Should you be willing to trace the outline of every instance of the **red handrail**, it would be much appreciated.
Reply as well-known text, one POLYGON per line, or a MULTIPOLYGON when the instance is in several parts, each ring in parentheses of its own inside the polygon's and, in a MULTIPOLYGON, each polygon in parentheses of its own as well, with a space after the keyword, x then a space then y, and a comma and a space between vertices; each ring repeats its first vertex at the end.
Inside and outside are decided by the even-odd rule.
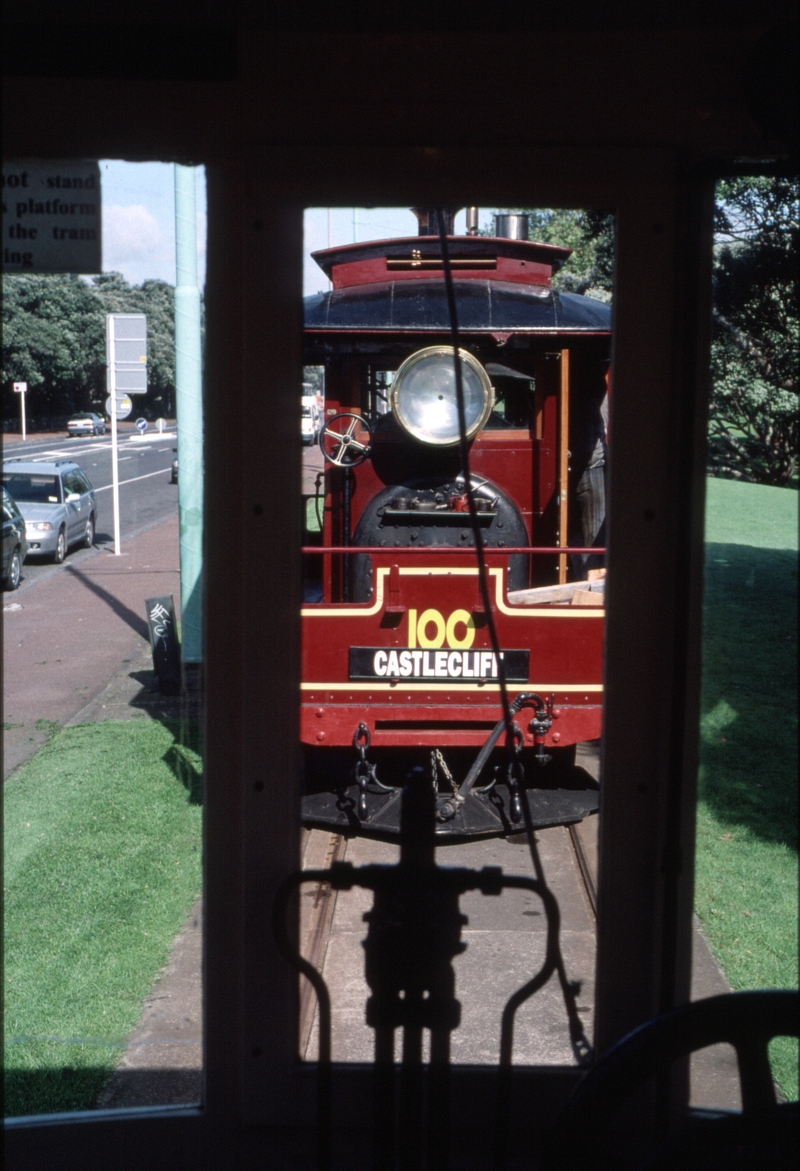
MULTIPOLYGON (((391 555, 410 554, 441 555, 475 553, 475 545, 462 546, 305 546, 300 549, 302 554, 382 554, 391 555)), ((607 550, 603 547, 528 547, 524 546, 504 547, 484 547, 485 555, 536 554, 605 554, 607 550)))

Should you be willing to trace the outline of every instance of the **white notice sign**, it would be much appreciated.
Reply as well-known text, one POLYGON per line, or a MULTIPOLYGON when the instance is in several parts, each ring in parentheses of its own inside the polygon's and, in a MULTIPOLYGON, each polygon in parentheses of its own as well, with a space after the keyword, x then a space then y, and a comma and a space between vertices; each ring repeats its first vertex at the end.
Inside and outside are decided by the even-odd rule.
POLYGON ((101 253, 101 197, 99 164, 91 161, 35 161, 4 162, 2 182, 3 271, 9 273, 98 273, 102 272, 101 253))

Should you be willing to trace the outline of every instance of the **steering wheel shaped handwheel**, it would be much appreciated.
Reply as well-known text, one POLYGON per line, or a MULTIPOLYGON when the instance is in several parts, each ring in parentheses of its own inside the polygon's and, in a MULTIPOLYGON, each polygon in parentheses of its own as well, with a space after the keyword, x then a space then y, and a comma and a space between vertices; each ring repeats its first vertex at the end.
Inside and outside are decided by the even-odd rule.
POLYGON ((340 467, 354 467, 365 461, 371 455, 372 445, 372 429, 368 421, 360 415, 349 412, 343 412, 332 417, 323 429, 320 438, 320 445, 324 458, 329 462, 340 467), (366 431, 366 441, 362 432, 366 431))

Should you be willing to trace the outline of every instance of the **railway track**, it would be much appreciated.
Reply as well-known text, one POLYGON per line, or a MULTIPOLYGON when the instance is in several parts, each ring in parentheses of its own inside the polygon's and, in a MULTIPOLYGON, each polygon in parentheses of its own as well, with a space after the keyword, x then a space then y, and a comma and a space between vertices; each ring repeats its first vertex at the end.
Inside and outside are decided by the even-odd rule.
MULTIPOLYGON (((464 1059, 483 1063, 496 1060, 493 1035, 506 994, 524 982, 538 965, 533 958, 542 921, 540 905, 532 896, 513 903, 506 894, 490 908, 467 895, 461 902, 470 922, 464 936, 468 946, 457 975, 460 998, 464 989, 464 1059), (469 1036, 470 1011, 478 1020, 469 1036), (503 980, 511 983, 504 991, 503 980)), ((334 1018, 334 1060, 371 1060, 371 1035, 362 1020, 367 989, 363 979, 363 950, 360 945, 367 931, 360 918, 370 901, 366 895, 332 893, 328 884, 318 883, 302 887, 300 924, 301 952, 325 978, 331 993, 334 1018), (337 1005, 345 1002, 340 1012, 337 1043, 337 1005)), ((592 998, 587 986, 593 982, 595 917, 597 901, 597 816, 575 825, 536 832, 546 876, 560 904, 563 947, 569 978, 578 980, 586 990, 579 998, 585 1028, 590 1036, 592 998)), ((393 860, 398 853, 395 845, 318 830, 303 830, 303 869, 320 869, 347 858, 355 865, 393 860)), ((522 873, 531 867, 524 834, 511 840, 491 839, 441 847, 436 854, 440 864, 480 866, 501 864, 507 873, 522 873)), ((551 1041, 563 1012, 554 980, 550 1008, 532 1015, 522 1039, 529 1049, 557 1055, 551 1041), (527 1037, 541 1017, 542 1038, 527 1037)), ((312 1061, 316 1055, 316 996, 307 980, 300 978, 300 1055, 312 1061)), ((454 1061, 457 1057, 459 1030, 454 1036, 454 1061)))

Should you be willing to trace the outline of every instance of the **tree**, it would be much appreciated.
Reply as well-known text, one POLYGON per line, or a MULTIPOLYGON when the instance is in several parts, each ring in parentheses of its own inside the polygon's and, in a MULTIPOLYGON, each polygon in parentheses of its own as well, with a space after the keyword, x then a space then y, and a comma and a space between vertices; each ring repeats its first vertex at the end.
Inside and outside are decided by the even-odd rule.
POLYGON ((51 424, 78 410, 92 409, 101 412, 106 398, 106 315, 110 313, 144 313, 148 320, 148 392, 136 406, 150 417, 174 415, 175 403, 174 288, 162 280, 148 280, 132 288, 120 273, 109 273, 87 281, 78 276, 12 274, 3 277, 3 419, 16 418, 19 406, 10 384, 14 381, 27 381, 32 392, 28 410, 34 419, 51 424))
POLYGON ((530 239, 572 248, 572 254, 555 276, 553 282, 554 287, 609 302, 613 299, 614 219, 612 214, 596 210, 552 209, 530 209, 529 213, 530 239))
POLYGON ((9 383, 26 380, 32 392, 31 414, 38 416, 63 415, 92 405, 104 384, 105 369, 104 319, 92 289, 77 276, 15 274, 3 277, 3 371, 4 418, 13 417, 18 407, 9 383))
POLYGON ((797 470, 798 414, 798 310, 796 276, 800 227, 798 220, 799 185, 796 180, 763 177, 732 179, 719 184, 717 196, 712 353, 712 391, 709 422, 709 471, 714 475, 776 485, 790 484, 797 470))

